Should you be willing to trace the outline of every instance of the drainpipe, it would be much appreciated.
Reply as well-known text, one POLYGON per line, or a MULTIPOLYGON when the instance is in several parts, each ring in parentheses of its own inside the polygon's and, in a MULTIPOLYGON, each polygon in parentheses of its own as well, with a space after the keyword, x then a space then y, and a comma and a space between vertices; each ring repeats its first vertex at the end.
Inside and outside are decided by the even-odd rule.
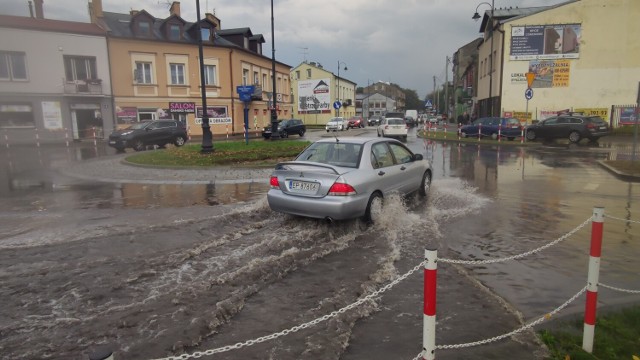
POLYGON ((232 59, 233 49, 230 49, 229 55, 229 59, 230 65, 229 63, 230 71, 230 91, 231 107, 232 129, 232 135, 235 135, 235 121, 232 119, 235 119, 235 100, 233 96, 234 83, 233 78, 233 66, 232 59))
POLYGON ((499 107, 498 107, 500 112, 498 116, 502 118, 502 89, 504 70, 504 64, 505 34, 504 30, 500 30, 500 23, 498 20, 498 26, 497 31, 501 33, 502 41, 501 49, 500 66, 500 80, 498 88, 499 88, 499 97, 498 95, 499 103, 499 107))

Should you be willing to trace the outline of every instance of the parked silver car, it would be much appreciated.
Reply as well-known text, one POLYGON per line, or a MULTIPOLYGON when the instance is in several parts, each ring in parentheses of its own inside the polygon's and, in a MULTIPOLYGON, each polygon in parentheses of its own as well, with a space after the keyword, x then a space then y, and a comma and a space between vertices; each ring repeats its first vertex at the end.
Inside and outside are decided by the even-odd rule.
POLYGON ((342 138, 323 139, 313 143, 292 161, 279 163, 270 177, 270 189, 267 194, 268 203, 271 209, 278 212, 307 217, 330 220, 339 220, 363 217, 366 222, 375 222, 381 211, 383 199, 393 193, 405 195, 417 192, 425 198, 428 194, 432 178, 432 169, 429 161, 423 158, 422 154, 415 154, 398 140, 385 138, 364 138, 348 137, 342 138))
POLYGON ((335 117, 330 119, 330 121, 326 124, 325 128, 327 132, 332 131, 341 131, 347 129, 347 124, 346 120, 342 117, 335 117))

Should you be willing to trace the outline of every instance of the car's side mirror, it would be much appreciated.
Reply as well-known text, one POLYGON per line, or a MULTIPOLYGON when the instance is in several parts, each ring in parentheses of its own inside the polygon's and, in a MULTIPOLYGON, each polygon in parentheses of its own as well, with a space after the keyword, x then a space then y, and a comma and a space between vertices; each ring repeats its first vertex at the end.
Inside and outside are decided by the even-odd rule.
POLYGON ((414 154, 413 159, 415 161, 423 160, 423 155, 421 154, 414 154))

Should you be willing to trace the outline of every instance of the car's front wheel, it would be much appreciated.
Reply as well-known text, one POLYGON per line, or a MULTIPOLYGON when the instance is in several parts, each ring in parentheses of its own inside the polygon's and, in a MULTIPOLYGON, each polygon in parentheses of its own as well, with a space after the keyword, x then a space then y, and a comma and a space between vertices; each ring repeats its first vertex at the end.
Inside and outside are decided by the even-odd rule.
POLYGON ((365 213, 364 219, 366 223, 373 224, 381 218, 382 214, 383 200, 382 196, 379 192, 375 192, 370 196, 365 213))
POLYGON ((305 133, 305 130, 300 130, 299 133, 300 137, 303 137, 305 133))
POLYGON ((537 137, 537 135, 534 130, 527 130, 526 133, 526 139, 530 141, 532 141, 536 139, 537 137))
POLYGON ((141 151, 145 150, 145 145, 143 141, 141 140, 136 140, 133 144, 133 149, 136 151, 141 151))
POLYGON ((286 138, 288 137, 288 133, 287 131, 283 131, 280 133, 280 137, 282 138, 286 138))
POLYGON ((176 136, 176 137, 173 142, 175 146, 179 147, 184 145, 186 143, 186 139, 182 136, 176 136))
POLYGON ((581 137, 579 133, 580 132, 574 131, 569 134, 569 141, 572 143, 576 143, 580 141, 581 139, 581 137))
POLYGON ((424 197, 428 195, 431 185, 432 177, 430 172, 429 171, 425 171, 425 172, 422 179, 421 186, 419 190, 419 195, 423 196, 424 197))

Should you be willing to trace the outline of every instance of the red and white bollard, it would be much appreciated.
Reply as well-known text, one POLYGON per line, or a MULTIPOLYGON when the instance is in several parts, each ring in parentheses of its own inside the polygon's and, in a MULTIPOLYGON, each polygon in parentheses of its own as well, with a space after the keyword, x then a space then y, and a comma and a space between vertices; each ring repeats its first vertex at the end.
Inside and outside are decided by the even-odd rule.
POLYGON ((10 148, 8 137, 7 130, 5 127, 4 132, 4 138, 7 150, 8 148, 9 150, 9 146, 10 148))
POLYGON ((457 136, 458 140, 460 140, 461 136, 461 123, 458 123, 457 136))
POLYGON ((501 140, 501 123, 499 123, 498 128, 498 142, 502 141, 501 140))
POLYGON ((97 142, 96 127, 94 127, 96 126, 92 127, 92 135, 93 139, 94 147, 97 147, 97 142))
POLYGON ((37 147, 40 147, 40 143, 39 138, 38 128, 36 126, 35 131, 35 135, 36 143, 37 147))
POLYGON ((191 141, 191 130, 190 126, 187 126, 188 140, 191 141))
POLYGON ((447 136, 447 123, 444 123, 444 137, 446 140, 447 136))
POLYGON ((227 140, 229 138, 229 134, 228 125, 225 125, 226 131, 226 136, 227 140))
POLYGON ((65 133, 65 138, 66 146, 68 149, 69 145, 69 138, 68 129, 66 128, 64 129, 65 133))
POLYGON ((482 124, 478 124, 478 141, 482 140, 481 139, 481 132, 482 124))
POLYGON ((589 266, 588 267, 588 275, 584 321, 583 340, 582 349, 592 354, 594 337, 596 316, 597 298, 600 263, 603 235, 604 211, 604 207, 595 207, 593 211, 589 266))
POLYGON ((524 126, 521 126, 521 144, 524 143, 524 126))
POLYGON ((436 318, 436 292, 437 270, 437 250, 425 249, 424 285, 423 332, 423 348, 422 359, 427 360, 435 360, 435 340, 436 318))

